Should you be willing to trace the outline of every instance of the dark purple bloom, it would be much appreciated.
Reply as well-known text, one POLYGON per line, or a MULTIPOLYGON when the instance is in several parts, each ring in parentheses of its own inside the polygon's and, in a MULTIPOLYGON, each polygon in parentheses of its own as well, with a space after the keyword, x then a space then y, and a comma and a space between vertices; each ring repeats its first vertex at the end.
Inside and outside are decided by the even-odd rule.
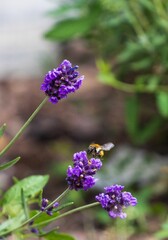
POLYGON ((44 198, 43 197, 41 204, 41 211, 44 211, 47 206, 49 202, 48 199, 44 198))
MULTIPOLYGON (((58 204, 60 203, 56 202, 51 206, 47 205, 49 204, 49 200, 45 198, 43 198, 41 202, 41 211, 45 212, 49 215, 52 216, 53 214, 53 209, 58 207, 60 205, 58 204)), ((33 225, 33 222, 32 223, 33 225)))
POLYGON ((45 92, 47 96, 49 96, 50 101, 55 104, 56 103, 61 99, 67 97, 68 94, 76 91, 81 85, 84 78, 84 76, 79 76, 79 72, 77 71, 78 67, 77 65, 73 67, 72 66, 71 62, 67 60, 64 60, 59 66, 58 68, 55 68, 47 73, 45 76, 44 81, 41 86, 41 90, 45 92))
POLYGON ((52 216, 53 214, 52 209, 53 211, 53 207, 51 207, 47 209, 46 212, 49 216, 52 216))
POLYGON ((29 226, 33 225, 34 221, 33 220, 29 222, 29 226))
POLYGON ((94 158, 88 159, 86 151, 80 151, 82 152, 75 153, 73 157, 73 163, 74 161, 73 167, 71 166, 68 167, 67 172, 67 177, 66 179, 70 189, 74 189, 77 191, 81 189, 85 190, 85 191, 94 186, 96 179, 92 176, 96 174, 97 170, 101 169, 102 163, 100 159, 96 159, 94 158))
POLYGON ((36 228, 31 228, 30 230, 32 233, 39 234, 39 230, 36 228))
POLYGON ((103 206, 101 207, 108 211, 109 216, 113 218, 119 217, 123 219, 124 217, 125 219, 127 215, 122 210, 127 207, 130 206, 134 206, 137 204, 137 200, 135 197, 134 198, 130 192, 122 192, 122 191, 124 188, 124 186, 118 185, 113 185, 111 186, 103 188, 105 189, 105 193, 100 193, 100 194, 96 196, 96 200, 103 206))

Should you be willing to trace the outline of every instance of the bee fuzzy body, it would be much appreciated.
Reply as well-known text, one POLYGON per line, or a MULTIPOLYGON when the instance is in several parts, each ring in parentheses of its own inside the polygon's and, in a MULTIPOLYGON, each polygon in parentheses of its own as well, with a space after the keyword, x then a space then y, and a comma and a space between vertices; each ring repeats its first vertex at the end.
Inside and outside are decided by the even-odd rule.
POLYGON ((108 151, 115 146, 114 145, 114 144, 110 142, 102 145, 101 145, 94 143, 90 144, 87 151, 88 153, 89 154, 90 154, 94 157, 101 157, 101 159, 104 155, 104 151, 108 151))

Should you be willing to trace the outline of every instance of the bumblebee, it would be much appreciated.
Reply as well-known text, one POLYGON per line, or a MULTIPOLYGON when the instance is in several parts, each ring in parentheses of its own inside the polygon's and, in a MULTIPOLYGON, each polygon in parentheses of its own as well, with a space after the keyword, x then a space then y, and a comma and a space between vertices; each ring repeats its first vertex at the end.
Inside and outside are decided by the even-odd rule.
POLYGON ((94 157, 103 157, 104 155, 104 151, 108 151, 111 150, 114 146, 114 144, 110 142, 108 143, 104 143, 106 144, 101 145, 94 143, 90 144, 88 148, 87 153, 92 155, 94 157))

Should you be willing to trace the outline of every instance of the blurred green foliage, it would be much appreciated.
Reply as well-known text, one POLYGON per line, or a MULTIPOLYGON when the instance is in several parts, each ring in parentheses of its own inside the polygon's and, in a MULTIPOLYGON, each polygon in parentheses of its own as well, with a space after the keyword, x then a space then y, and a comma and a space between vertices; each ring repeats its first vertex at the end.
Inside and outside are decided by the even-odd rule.
MULTIPOLYGON (((67 1, 49 13, 56 21, 55 25, 45 34, 45 37, 53 41, 66 42, 78 38, 82 38, 86 40, 95 53, 98 60, 97 65, 99 72, 99 77, 102 82, 120 90, 137 95, 130 98, 126 102, 126 124, 128 132, 135 143, 140 144, 144 143, 150 139, 158 130, 168 116, 168 86, 167 82, 168 68, 168 50, 167 46, 168 38, 168 1, 160 0, 141 0, 137 1, 133 0, 96 0, 73 0, 67 1), (153 109, 158 108, 158 115, 156 111, 149 116, 144 127, 141 123, 141 117, 139 113, 139 104, 142 98, 142 93, 149 93, 153 95, 153 109)), ((149 108, 144 103, 142 108, 149 108)))
POLYGON ((168 237, 168 220, 167 220, 161 225, 161 229, 155 234, 155 238, 158 240, 162 240, 165 239, 166 240, 168 237))

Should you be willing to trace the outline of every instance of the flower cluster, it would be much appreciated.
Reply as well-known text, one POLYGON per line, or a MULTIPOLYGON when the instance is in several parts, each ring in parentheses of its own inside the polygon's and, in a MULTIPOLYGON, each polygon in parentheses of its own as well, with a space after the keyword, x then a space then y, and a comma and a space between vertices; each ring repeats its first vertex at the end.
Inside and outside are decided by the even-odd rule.
POLYGON ((48 72, 45 76, 44 81, 41 86, 41 90, 43 90, 49 98, 51 102, 55 104, 56 103, 61 99, 67 97, 68 94, 76 91, 80 86, 81 85, 84 78, 84 76, 80 76, 79 78, 79 72, 77 71, 78 67, 77 65, 73 67, 72 66, 71 62, 67 60, 64 60, 60 65, 59 67, 52 70, 48 72))
POLYGON ((99 171, 100 167, 101 169, 102 163, 100 159, 96 159, 94 158, 88 159, 86 151, 80 151, 82 152, 75 153, 73 157, 73 163, 74 161, 73 167, 71 166, 68 167, 67 173, 67 177, 66 179, 70 189, 74 189, 77 191, 81 189, 85 190, 85 191, 92 187, 95 184, 96 180, 93 175, 95 175, 98 169, 99 171))
POLYGON ((51 206, 48 208, 47 208, 49 201, 48 199, 44 198, 43 198, 41 202, 41 211, 45 211, 47 214, 51 216, 53 213, 53 209, 58 207, 60 205, 58 204, 60 203, 56 202, 51 206))
POLYGON ((124 186, 118 185, 113 185, 111 186, 103 188, 105 189, 105 193, 102 193, 96 196, 96 200, 101 203, 102 207, 103 208, 108 211, 109 216, 113 218, 119 217, 123 219, 124 217, 125 219, 127 215, 122 210, 127 207, 130 206, 134 206, 137 204, 137 200, 135 197, 134 198, 130 192, 122 192, 122 191, 124 188, 124 186))

